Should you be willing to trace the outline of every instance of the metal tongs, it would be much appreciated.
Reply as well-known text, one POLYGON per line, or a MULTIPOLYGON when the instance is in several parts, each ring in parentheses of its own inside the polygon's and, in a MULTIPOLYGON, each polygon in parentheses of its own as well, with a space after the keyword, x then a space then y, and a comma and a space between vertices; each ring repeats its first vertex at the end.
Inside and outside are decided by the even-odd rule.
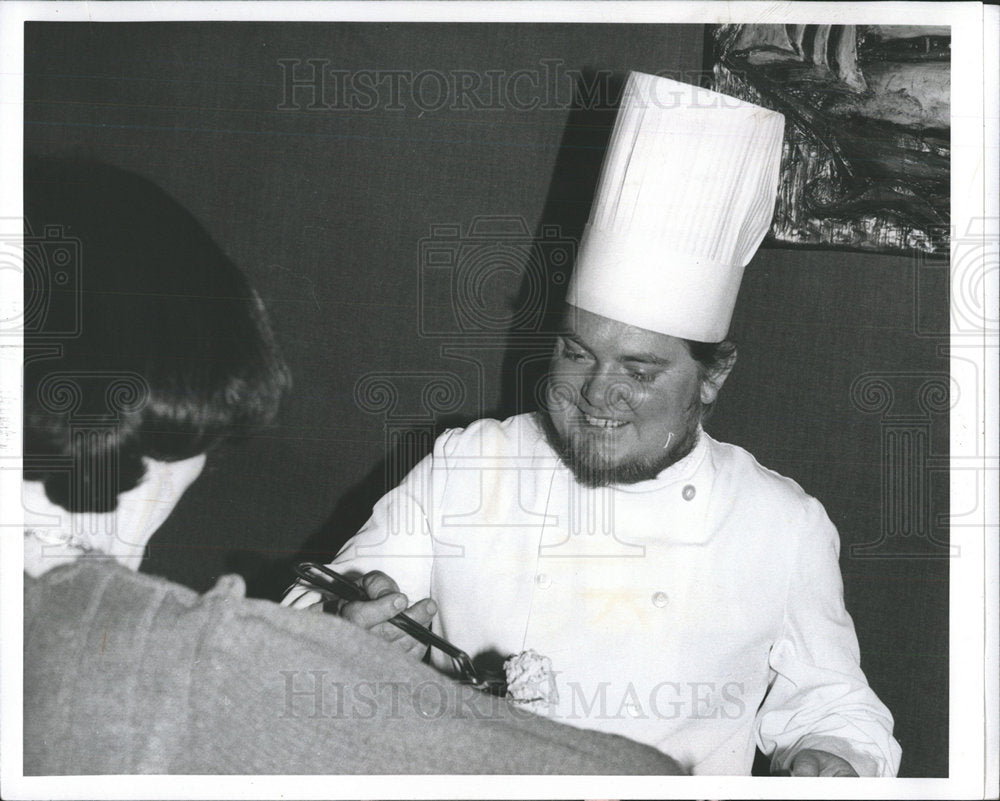
MULTIPOLYGON (((480 676, 468 654, 404 613, 399 613, 387 621, 422 643, 438 649, 451 658, 455 669, 464 681, 483 691, 495 691, 496 681, 480 676)), ((364 589, 354 582, 322 564, 304 561, 296 566, 295 571, 299 578, 311 587, 325 596, 338 598, 351 602, 372 600, 364 589)))

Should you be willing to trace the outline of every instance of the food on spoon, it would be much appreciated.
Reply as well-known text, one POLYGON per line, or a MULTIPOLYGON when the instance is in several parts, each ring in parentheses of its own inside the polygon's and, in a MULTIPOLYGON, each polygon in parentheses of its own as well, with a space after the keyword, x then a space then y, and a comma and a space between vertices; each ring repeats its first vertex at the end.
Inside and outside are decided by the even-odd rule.
POLYGON ((504 664, 507 687, 507 700, 537 714, 546 714, 559 700, 550 658, 537 654, 532 648, 507 658, 504 664))

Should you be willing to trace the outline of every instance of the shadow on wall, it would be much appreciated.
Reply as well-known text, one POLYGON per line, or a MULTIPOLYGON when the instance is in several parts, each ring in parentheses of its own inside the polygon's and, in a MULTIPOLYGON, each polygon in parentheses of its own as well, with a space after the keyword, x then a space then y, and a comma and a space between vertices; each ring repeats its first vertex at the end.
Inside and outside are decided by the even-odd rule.
POLYGON ((565 251, 551 246, 552 241, 570 241, 576 252, 587 221, 603 158, 615 119, 626 77, 586 68, 576 86, 574 101, 561 142, 540 224, 513 306, 515 310, 541 300, 544 312, 531 320, 532 328, 514 327, 508 332, 501 391, 501 406, 496 416, 501 418, 539 408, 542 404, 542 395, 554 334, 560 330, 566 290, 573 265, 554 261, 565 251))

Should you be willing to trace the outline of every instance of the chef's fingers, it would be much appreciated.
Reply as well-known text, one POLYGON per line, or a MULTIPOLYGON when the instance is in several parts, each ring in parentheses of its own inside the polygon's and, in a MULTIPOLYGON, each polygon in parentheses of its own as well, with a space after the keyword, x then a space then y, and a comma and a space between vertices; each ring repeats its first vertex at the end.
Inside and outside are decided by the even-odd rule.
MULTIPOLYGON (((353 623, 366 629, 372 629, 405 609, 407 602, 406 596, 395 591, 371 601, 360 601, 350 602, 343 605, 340 612, 341 616, 353 623)), ((395 629, 390 625, 385 627, 395 629)))
POLYGON ((387 620, 405 609, 408 602, 405 595, 401 594, 395 581, 380 571, 372 571, 362 576, 361 585, 371 601, 358 601, 346 603, 340 609, 340 616, 364 628, 370 629, 387 620))
MULTIPOLYGON (((378 624, 370 630, 389 642, 393 642, 415 658, 421 658, 426 651, 427 645, 415 639, 391 623, 387 621, 378 624)), ((422 625, 429 626, 437 609, 435 602, 428 598, 420 601, 405 610, 409 617, 422 625)))
POLYGON ((406 611, 407 616, 421 624, 429 627, 437 610, 436 604, 431 598, 425 598, 409 607, 406 611))
POLYGON ((427 647, 387 621, 404 610, 416 622, 428 626, 437 610, 436 604, 429 598, 421 600, 407 609, 407 597, 398 591, 398 586, 392 578, 380 571, 371 571, 362 578, 362 586, 372 600, 365 602, 352 602, 342 605, 340 613, 342 617, 376 634, 387 641, 398 644, 402 649, 418 658, 422 656, 427 647))
MULTIPOLYGON (((426 598, 407 608, 404 613, 414 621, 424 626, 429 626, 437 610, 436 603, 431 598, 426 598)), ((390 622, 387 618, 385 621, 380 621, 370 629, 389 641, 393 641, 410 636, 404 630, 390 622)))
MULTIPOLYGON (((437 610, 437 605, 432 599, 426 598, 414 604, 406 610, 406 614, 414 620, 423 625, 429 627, 437 610)), ((401 644, 406 652, 414 659, 422 659, 427 650, 428 646, 407 635, 401 644)))
POLYGON ((407 655, 416 660, 421 660, 427 651, 428 647, 427 645, 416 640, 409 635, 405 635, 401 640, 397 641, 396 645, 402 648, 407 655))
POLYGON ((374 599, 380 598, 391 593, 399 593, 399 588, 396 582, 386 574, 380 571, 372 571, 365 574, 362 578, 361 582, 363 587, 369 598, 374 599))

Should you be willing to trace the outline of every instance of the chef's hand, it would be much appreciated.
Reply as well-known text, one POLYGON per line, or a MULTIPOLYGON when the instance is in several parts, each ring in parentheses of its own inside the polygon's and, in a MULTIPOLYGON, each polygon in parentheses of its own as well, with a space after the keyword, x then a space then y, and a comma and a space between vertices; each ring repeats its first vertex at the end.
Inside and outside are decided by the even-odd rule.
POLYGON ((407 653, 418 659, 425 653, 427 646, 386 621, 401 612, 428 627, 437 610, 435 602, 428 597, 407 608, 408 598, 400 592, 397 583, 387 575, 379 571, 373 571, 364 575, 361 584, 371 601, 346 602, 340 609, 340 615, 351 622, 396 644, 407 653))
POLYGON ((844 759, 828 752, 816 749, 804 749, 793 757, 790 767, 789 775, 794 776, 821 777, 858 777, 857 771, 844 759))

